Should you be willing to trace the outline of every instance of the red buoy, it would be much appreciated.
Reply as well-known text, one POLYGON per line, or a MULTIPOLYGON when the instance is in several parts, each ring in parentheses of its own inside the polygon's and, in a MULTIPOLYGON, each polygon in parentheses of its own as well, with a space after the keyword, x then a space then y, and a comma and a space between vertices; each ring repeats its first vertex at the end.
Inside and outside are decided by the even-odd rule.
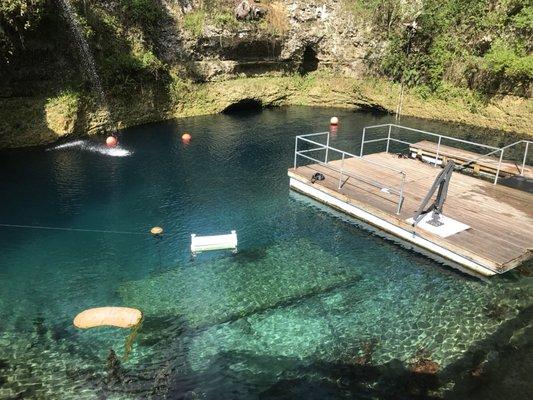
POLYGON ((192 138, 192 136, 188 133, 184 133, 181 138, 183 142, 189 142, 192 138))
POLYGON ((111 148, 116 147, 118 143, 117 139, 113 136, 108 136, 106 140, 106 145, 111 148))

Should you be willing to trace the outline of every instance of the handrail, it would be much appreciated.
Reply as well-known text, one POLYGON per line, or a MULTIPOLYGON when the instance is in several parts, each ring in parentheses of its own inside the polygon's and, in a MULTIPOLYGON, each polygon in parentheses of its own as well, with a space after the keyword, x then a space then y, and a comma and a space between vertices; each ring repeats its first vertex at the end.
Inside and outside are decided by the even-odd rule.
POLYGON ((487 145, 463 139, 453 137, 435 133, 416 129, 395 124, 389 124, 392 126, 397 128, 402 129, 413 131, 426 134, 430 136, 440 137, 454 141, 461 142, 466 144, 470 144, 495 150, 497 150, 500 148, 493 146, 487 145))
POLYGON ((383 141, 387 142, 385 150, 388 154, 391 141, 410 145, 414 143, 391 137, 391 132, 393 127, 403 130, 416 132, 438 138, 437 147, 435 157, 435 165, 439 158, 441 143, 443 139, 476 146, 492 150, 489 153, 480 155, 479 157, 466 160, 462 166, 465 167, 494 154, 499 152, 499 159, 489 160, 484 161, 498 163, 494 180, 494 184, 497 184, 503 159, 504 151, 507 149, 522 143, 526 143, 526 145, 522 161, 522 165, 519 171, 523 177, 529 148, 529 144, 533 142, 528 140, 521 140, 511 144, 501 147, 497 147, 453 137, 426 131, 395 124, 382 124, 363 128, 360 153, 361 158, 364 154, 364 144, 383 141), (375 129, 389 127, 387 137, 375 139, 366 140, 367 130, 375 129))
MULTIPOLYGON (((351 153, 331 147, 305 138, 306 135, 302 135, 298 136, 298 139, 303 141, 317 145, 324 149, 328 146, 330 150, 345 154, 351 157, 356 158, 360 158, 360 157, 351 153)), ((404 173, 404 171, 391 167, 387 165, 375 162, 371 160, 365 159, 363 159, 364 162, 385 168, 393 171, 399 173, 404 173)), ((315 149, 304 150, 299 152, 306 152, 312 150, 319 150, 315 148, 315 149)))
MULTIPOLYGON (((303 137, 299 139, 305 141, 319 145, 319 148, 314 148, 306 150, 300 150, 296 153, 300 156, 316 162, 322 165, 327 167, 332 170, 339 172, 343 175, 350 176, 361 180, 365 182, 374 182, 378 187, 382 188, 386 188, 390 190, 394 191, 398 194, 400 193, 400 189, 383 185, 379 182, 374 180, 366 180, 358 175, 352 174, 348 172, 343 172, 342 167, 341 169, 335 168, 327 163, 315 158, 308 156, 303 153, 325 149, 325 145, 304 139, 303 137)), ((342 151, 335 148, 329 147, 329 150, 340 153, 345 157, 347 155, 354 158, 359 158, 359 157, 347 152, 342 151)), ((398 174, 404 174, 402 171, 396 170, 398 174)), ((379 164, 371 162, 373 165, 380 165, 379 164)), ((368 161, 367 159, 362 161, 368 161)))
POLYGON ((351 153, 341 150, 329 146, 329 132, 321 132, 317 133, 296 136, 295 140, 294 169, 296 169, 298 164, 298 156, 312 161, 339 173, 339 178, 338 189, 342 188, 346 181, 342 182, 344 177, 357 179, 363 182, 379 188, 387 193, 391 193, 398 196, 397 210, 397 214, 400 213, 404 198, 403 194, 406 176, 405 172, 387 165, 364 159, 351 153), (359 175, 344 170, 344 162, 347 157, 350 158, 356 158, 373 165, 390 170, 401 176, 401 182, 399 187, 388 186, 376 180, 371 179, 367 179, 359 175), (328 162, 328 157, 330 152, 335 152, 341 154, 341 168, 336 168, 328 162), (309 156, 307 153, 320 150, 325 150, 325 156, 323 160, 309 156), (319 147, 302 150, 298 150, 298 144, 299 140, 319 147), (310 136, 326 135, 326 145, 307 138, 310 136))
POLYGON ((524 143, 526 144, 524 153, 522 161, 522 165, 520 173, 520 176, 524 176, 524 171, 526 163, 528 153, 529 149, 529 144, 533 144, 533 141, 523 139, 523 140, 518 141, 505 146, 501 148, 502 150, 503 151, 514 146, 519 144, 524 143))

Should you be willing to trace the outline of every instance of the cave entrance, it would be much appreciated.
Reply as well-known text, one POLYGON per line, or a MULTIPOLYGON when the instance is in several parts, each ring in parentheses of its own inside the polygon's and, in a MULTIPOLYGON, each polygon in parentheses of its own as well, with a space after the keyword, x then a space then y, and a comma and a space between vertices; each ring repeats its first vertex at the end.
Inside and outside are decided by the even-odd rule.
POLYGON ((236 102, 226 107, 222 112, 226 114, 233 114, 238 113, 244 111, 256 111, 262 109, 262 103, 260 100, 247 98, 249 99, 243 99, 236 102))
POLYGON ((303 54, 302 61, 300 68, 300 73, 305 76, 306 74, 317 70, 318 68, 319 62, 316 51, 313 47, 307 46, 303 54))

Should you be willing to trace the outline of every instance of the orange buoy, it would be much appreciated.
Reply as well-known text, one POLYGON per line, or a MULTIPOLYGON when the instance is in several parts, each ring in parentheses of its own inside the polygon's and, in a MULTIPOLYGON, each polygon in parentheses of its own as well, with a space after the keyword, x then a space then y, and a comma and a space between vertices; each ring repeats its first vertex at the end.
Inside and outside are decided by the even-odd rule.
POLYGON ((192 136, 188 133, 184 133, 181 138, 183 142, 189 142, 192 138, 192 136))
POLYGON ((154 226, 156 227, 151 228, 150 233, 155 236, 163 235, 162 234, 164 229, 158 226, 154 226))
POLYGON ((111 148, 116 146, 118 143, 117 139, 113 136, 108 136, 106 140, 106 145, 111 148))
POLYGON ((330 120, 330 125, 336 126, 337 124, 338 126, 339 121, 338 117, 332 117, 330 120))
POLYGON ((84 329, 103 326, 113 326, 123 328, 131 328, 139 325, 142 319, 142 312, 137 309, 125 307, 100 307, 86 310, 78 314, 73 321, 74 326, 78 328, 84 329))

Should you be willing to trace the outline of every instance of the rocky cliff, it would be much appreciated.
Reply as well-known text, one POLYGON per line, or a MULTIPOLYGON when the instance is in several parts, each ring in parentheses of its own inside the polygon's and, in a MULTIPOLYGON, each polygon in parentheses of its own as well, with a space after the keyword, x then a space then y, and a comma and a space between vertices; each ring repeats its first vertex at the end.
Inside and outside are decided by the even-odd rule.
MULTIPOLYGON (((446 120, 527 134, 532 111, 530 95, 530 79, 523 79, 509 91, 498 84, 492 92, 480 95, 477 87, 461 83, 466 72, 447 76, 450 83, 433 88, 427 74, 410 83, 414 60, 423 59, 420 55, 427 44, 421 38, 409 43, 410 48, 394 47, 395 40, 405 40, 405 26, 423 17, 429 0, 365 0, 358 2, 347 0, 262 0, 248 4, 265 10, 256 17, 236 18, 235 7, 241 5, 241 0, 71 0, 78 23, 93 55, 104 90, 104 101, 94 94, 95 85, 87 71, 85 60, 61 5, 65 0, 13 0, 28 8, 0 9, 0 48, 5 53, 0 57, 1 89, 0 147, 15 147, 48 143, 68 135, 96 134, 108 130, 167 118, 221 112, 231 107, 297 104, 379 109, 388 112, 396 110, 401 84, 407 87, 402 113, 409 115, 446 120), (398 53, 410 55, 400 77, 386 74, 398 53)), ((427 67, 420 64, 417 73, 427 67)))

